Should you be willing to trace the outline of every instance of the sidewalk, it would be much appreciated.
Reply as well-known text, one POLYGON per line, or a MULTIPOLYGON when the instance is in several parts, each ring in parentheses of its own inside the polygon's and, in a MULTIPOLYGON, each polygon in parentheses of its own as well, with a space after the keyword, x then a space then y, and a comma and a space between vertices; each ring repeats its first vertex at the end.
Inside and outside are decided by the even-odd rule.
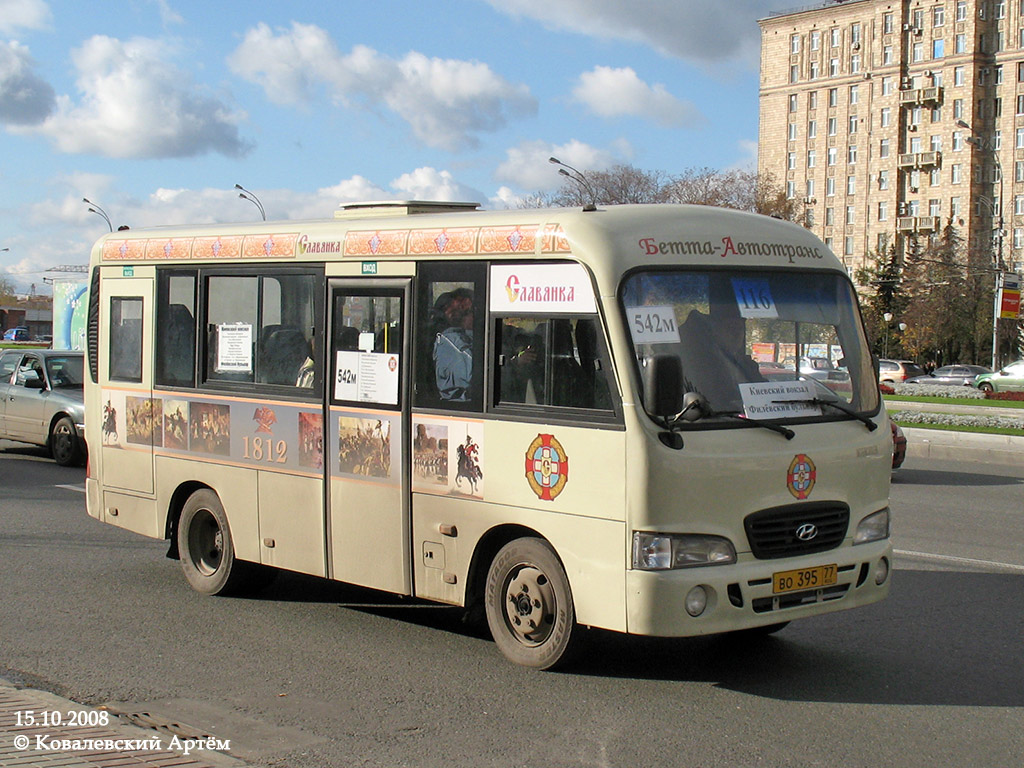
POLYGON ((1016 436, 980 434, 971 432, 959 432, 942 430, 904 427, 903 431, 908 441, 907 456, 951 460, 963 460, 1020 466, 1024 466, 1024 437, 1016 436))
POLYGON ((130 725, 105 709, 81 705, 43 691, 18 687, 0 677, 0 768, 27 768, 36 766, 50 768, 197 768, 244 768, 244 762, 214 749, 230 749, 230 741, 180 729, 180 733, 172 729, 151 730, 130 725))

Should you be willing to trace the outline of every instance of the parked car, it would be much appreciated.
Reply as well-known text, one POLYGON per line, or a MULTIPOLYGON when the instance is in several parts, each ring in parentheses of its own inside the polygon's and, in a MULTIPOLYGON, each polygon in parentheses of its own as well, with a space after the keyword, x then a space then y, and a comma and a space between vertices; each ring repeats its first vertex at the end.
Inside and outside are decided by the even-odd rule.
POLYGON ((1024 360, 1019 360, 1008 365, 996 372, 982 374, 974 380, 973 385, 982 390, 992 392, 1015 391, 1024 391, 1024 360))
POLYGON ((907 448, 907 439, 901 428, 894 422, 890 421, 894 447, 892 461, 892 469, 895 470, 900 468, 905 460, 907 448))
POLYGON ((66 466, 81 463, 85 457, 83 386, 84 360, 82 352, 41 349, 25 350, 8 349, 0 353, 0 438, 46 446, 58 464, 66 466))
POLYGON ((926 375, 922 367, 911 361, 882 359, 879 362, 879 382, 890 385, 898 384, 904 382, 909 378, 926 375))
MULTIPOLYGON (((842 381, 849 379, 849 375, 845 370, 837 368, 827 357, 806 357, 799 358, 799 374, 806 377, 824 380, 842 381)), ((784 360, 783 366, 790 371, 795 370, 796 362, 795 358, 789 357, 784 360)))
POLYGON ((976 376, 992 372, 988 367, 973 365, 949 365, 936 368, 932 373, 906 379, 905 384, 922 384, 944 386, 971 386, 976 376))
POLYGON ((4 333, 3 340, 8 341, 30 341, 29 329, 25 327, 16 327, 6 330, 4 333))

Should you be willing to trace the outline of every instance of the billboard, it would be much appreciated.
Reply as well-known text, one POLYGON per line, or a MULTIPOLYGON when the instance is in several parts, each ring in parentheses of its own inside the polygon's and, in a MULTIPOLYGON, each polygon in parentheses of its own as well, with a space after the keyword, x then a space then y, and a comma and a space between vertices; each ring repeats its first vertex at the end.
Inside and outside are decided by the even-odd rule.
POLYGON ((53 283, 53 335, 52 348, 59 349, 84 350, 86 345, 86 332, 88 305, 88 284, 86 280, 68 279, 55 279, 53 283))

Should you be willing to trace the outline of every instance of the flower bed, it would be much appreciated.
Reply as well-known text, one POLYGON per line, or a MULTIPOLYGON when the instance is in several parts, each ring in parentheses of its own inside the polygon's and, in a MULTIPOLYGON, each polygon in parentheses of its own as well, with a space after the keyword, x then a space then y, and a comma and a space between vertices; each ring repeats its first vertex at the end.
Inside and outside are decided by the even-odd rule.
POLYGON ((1024 430, 1024 416, 1017 417, 940 413, 932 413, 920 411, 891 411, 890 415, 893 420, 903 424, 927 424, 954 427, 970 427, 1024 430))
POLYGON ((938 397, 977 400, 986 400, 986 393, 972 387, 959 386, 961 387, 920 384, 910 384, 900 383, 895 386, 893 394, 900 396, 938 397))

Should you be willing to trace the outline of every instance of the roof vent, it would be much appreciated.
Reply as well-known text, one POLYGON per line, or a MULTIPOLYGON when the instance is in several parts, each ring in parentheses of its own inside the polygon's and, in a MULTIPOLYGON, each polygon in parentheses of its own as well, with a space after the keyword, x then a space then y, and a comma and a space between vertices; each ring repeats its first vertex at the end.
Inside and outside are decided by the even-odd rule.
POLYGON ((479 209, 480 204, 475 202, 409 201, 392 200, 390 201, 375 201, 344 203, 340 204, 334 215, 335 218, 401 216, 428 213, 439 213, 470 212, 479 209))

